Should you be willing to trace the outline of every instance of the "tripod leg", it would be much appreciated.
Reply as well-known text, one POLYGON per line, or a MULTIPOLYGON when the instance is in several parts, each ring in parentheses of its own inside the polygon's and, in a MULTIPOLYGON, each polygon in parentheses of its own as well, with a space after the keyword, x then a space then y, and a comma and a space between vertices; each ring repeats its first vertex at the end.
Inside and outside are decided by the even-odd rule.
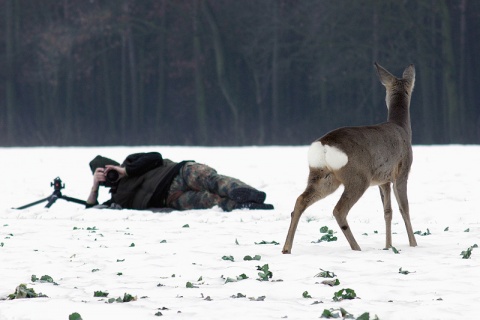
POLYGON ((13 208, 19 210, 27 208, 35 205, 48 200, 50 197, 49 195, 49 197, 33 202, 22 206, 17 208, 13 208))
POLYGON ((48 202, 46 206, 44 207, 46 208, 50 208, 55 202, 59 197, 55 194, 52 194, 48 199, 47 197, 48 201, 48 202))
POLYGON ((68 196, 62 195, 62 197, 61 198, 70 202, 73 202, 79 204, 86 205, 86 201, 74 198, 68 196))
POLYGON ((67 201, 77 203, 82 205, 86 205, 86 201, 62 195, 60 191, 59 190, 55 190, 53 194, 48 197, 22 206, 14 209, 18 209, 19 210, 27 208, 33 206, 42 202, 47 201, 46 208, 50 208, 56 201, 58 198, 63 199, 67 201))

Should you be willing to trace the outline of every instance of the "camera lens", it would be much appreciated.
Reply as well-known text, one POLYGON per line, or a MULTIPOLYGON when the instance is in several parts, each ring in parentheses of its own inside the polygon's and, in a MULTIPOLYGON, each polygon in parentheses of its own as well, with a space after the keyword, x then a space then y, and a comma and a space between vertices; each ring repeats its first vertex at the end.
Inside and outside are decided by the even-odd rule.
POLYGON ((106 177, 107 180, 112 183, 112 182, 116 182, 119 178, 119 173, 115 170, 111 170, 107 172, 106 177))

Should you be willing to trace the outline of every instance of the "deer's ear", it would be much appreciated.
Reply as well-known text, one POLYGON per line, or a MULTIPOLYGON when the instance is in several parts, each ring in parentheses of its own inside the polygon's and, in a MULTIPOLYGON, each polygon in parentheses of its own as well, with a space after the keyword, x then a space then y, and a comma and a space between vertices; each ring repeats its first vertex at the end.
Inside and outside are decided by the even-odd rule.
POLYGON ((376 62, 375 61, 375 66, 380 80, 383 85, 386 86, 391 86, 392 84, 396 79, 396 77, 394 76, 376 62))
POLYGON ((413 64, 411 64, 404 70, 403 75, 402 77, 411 83, 412 87, 414 86, 415 80, 415 68, 413 64))

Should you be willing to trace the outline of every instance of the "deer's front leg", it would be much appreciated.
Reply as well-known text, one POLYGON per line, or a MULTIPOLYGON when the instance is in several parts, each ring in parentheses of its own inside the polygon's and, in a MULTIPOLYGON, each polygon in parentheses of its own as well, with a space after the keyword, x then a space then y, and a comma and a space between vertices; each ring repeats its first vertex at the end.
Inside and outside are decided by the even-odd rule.
POLYGON ((415 247, 417 246, 417 244, 410 219, 409 210, 409 206, 407 194, 407 178, 394 182, 394 193, 398 203, 401 214, 405 224, 410 246, 415 247))

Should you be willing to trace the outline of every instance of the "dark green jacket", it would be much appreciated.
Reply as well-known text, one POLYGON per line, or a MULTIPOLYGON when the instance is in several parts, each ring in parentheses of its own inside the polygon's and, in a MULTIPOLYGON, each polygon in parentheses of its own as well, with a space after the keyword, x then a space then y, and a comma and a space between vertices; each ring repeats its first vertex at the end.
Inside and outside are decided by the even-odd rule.
MULTIPOLYGON (((171 177, 168 186, 170 185, 173 178, 171 172, 177 167, 177 163, 167 159, 163 159, 163 163, 159 166, 144 173, 139 175, 131 174, 126 165, 127 174, 128 176, 121 179, 115 191, 112 195, 112 202, 119 205, 123 208, 136 209, 146 209, 152 207, 150 204, 151 200, 157 189, 161 184, 171 177)), ((164 203, 165 199, 161 199, 155 207, 165 207, 164 203)))
POLYGON ((116 186, 111 188, 112 198, 104 204, 109 206, 113 203, 119 205, 123 208, 140 210, 151 208, 160 208, 165 207, 165 201, 173 178, 178 175, 179 171, 186 161, 178 163, 172 161, 168 159, 163 159, 160 153, 156 152, 138 153, 129 155, 121 165, 126 169, 127 176, 121 179, 116 186))

